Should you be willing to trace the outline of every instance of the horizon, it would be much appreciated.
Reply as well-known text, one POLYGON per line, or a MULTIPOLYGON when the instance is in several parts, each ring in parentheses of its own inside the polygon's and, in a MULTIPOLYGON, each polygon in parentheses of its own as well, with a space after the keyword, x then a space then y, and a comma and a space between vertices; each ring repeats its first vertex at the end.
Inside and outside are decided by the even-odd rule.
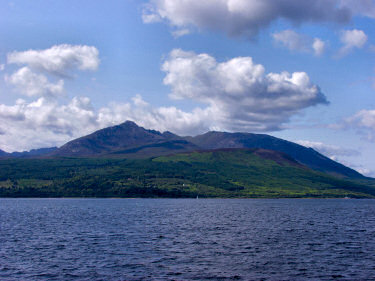
POLYGON ((254 5, 253 1, 239 0, 208 1, 204 4, 193 0, 185 1, 176 0, 108 1, 92 1, 88 4, 69 0, 62 3, 20 0, 6 1, 0 0, 3 12, 0 28, 1 45, 0 52, 0 149, 9 152, 60 146, 71 140, 104 128, 132 120, 139 126, 163 132, 168 131, 180 135, 197 135, 210 131, 241 132, 266 134, 311 147, 326 156, 367 176, 375 176, 375 59, 375 31, 373 27, 375 15, 375 2, 364 0, 297 1, 290 0, 285 3, 268 0, 261 6, 254 5))

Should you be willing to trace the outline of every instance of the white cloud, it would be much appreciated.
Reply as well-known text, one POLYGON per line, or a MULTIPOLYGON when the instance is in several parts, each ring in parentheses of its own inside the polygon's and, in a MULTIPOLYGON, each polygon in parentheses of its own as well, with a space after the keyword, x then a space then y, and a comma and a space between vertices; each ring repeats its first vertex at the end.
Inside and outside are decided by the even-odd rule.
POLYGON ((347 54, 351 51, 356 48, 362 48, 366 43, 368 38, 364 31, 356 29, 352 29, 354 30, 346 30, 341 32, 340 40, 344 45, 339 51, 339 56, 343 56, 347 54))
POLYGON ((142 19, 143 22, 146 23, 152 23, 161 22, 162 20, 155 8, 152 4, 145 4, 143 8, 142 19))
POLYGON ((30 103, 20 99, 13 105, 0 104, 0 131, 5 132, 0 139, 0 148, 8 151, 60 145, 69 140, 92 132, 101 128, 121 123, 127 120, 132 120, 145 127, 162 131, 169 130, 178 134, 193 134, 202 133, 209 130, 244 131, 269 131, 282 129, 284 124, 288 122, 291 116, 310 106, 328 103, 318 86, 312 84, 307 74, 303 72, 288 73, 288 72, 266 74, 263 66, 254 63, 250 57, 238 57, 221 63, 208 54, 197 54, 180 50, 173 50, 163 63, 162 69, 166 74, 164 83, 171 87, 171 98, 188 99, 202 103, 204 107, 197 107, 187 112, 173 106, 163 107, 154 107, 143 100, 140 95, 135 96, 131 102, 125 103, 114 102, 97 110, 93 108, 89 98, 74 98, 67 104, 60 104, 58 99, 47 98, 47 92, 61 92, 57 84, 52 84, 43 78, 43 74, 36 74, 27 67, 22 68, 7 79, 30 96, 43 95, 30 103))
POLYGON ((324 53, 325 49, 325 44, 326 46, 325 42, 318 38, 314 38, 314 41, 312 47, 316 56, 320 56, 324 53))
POLYGON ((326 98, 321 92, 318 86, 312 84, 307 74, 303 72, 296 72, 291 74, 287 72, 266 74, 263 66, 259 64, 254 64, 251 57, 239 57, 220 63, 208 54, 197 54, 176 49, 171 52, 169 58, 163 63, 162 70, 167 73, 163 83, 169 85, 172 90, 170 97, 177 99, 189 99, 207 104, 206 110, 212 113, 211 122, 223 130, 269 131, 281 129, 284 123, 288 122, 290 117, 305 108, 319 104, 327 104, 326 98))
POLYGON ((3 127, 7 122, 5 121, 9 120, 14 121, 14 120, 19 121, 21 121, 25 119, 25 117, 21 110, 21 105, 25 103, 25 101, 21 99, 18 99, 15 104, 16 105, 11 106, 3 105, 5 104, 0 104, 0 118, 2 119, 3 127))
POLYGON ((10 106, 4 105, 0 105, 0 128, 5 133, 0 140, 0 147, 5 150, 11 151, 16 150, 21 150, 51 146, 64 143, 73 137, 77 137, 83 134, 86 134, 98 128, 96 123, 95 114, 88 98, 73 98, 69 104, 65 105, 59 105, 56 101, 42 97, 29 103, 23 100, 18 100, 15 105, 10 106))
POLYGON ((0 71, 3 71, 5 68, 5 64, 0 64, 0 71))
POLYGON ((97 70, 99 63, 98 50, 91 46, 72 45, 62 44, 43 50, 30 50, 22 52, 12 52, 7 55, 7 62, 11 64, 26 65, 21 67, 12 74, 5 76, 5 81, 14 87, 21 94, 31 97, 40 97, 30 103, 19 98, 14 105, 0 104, 0 130, 3 134, 0 140, 0 146, 10 151, 42 147, 64 143, 70 139, 93 131, 100 128, 97 118, 97 113, 92 107, 89 99, 75 97, 67 104, 60 104, 57 97, 64 93, 64 82, 63 78, 75 70, 97 70), (48 78, 56 80, 52 83, 48 78), (50 75, 59 76, 54 78, 50 75))
POLYGON ((96 70, 99 65, 99 53, 96 47, 83 45, 73 45, 64 44, 60 45, 56 45, 48 49, 40 50, 30 50, 22 52, 13 52, 8 54, 7 61, 10 64, 26 65, 33 69, 60 76, 64 76, 68 75, 68 72, 75 69, 84 70, 96 70))
POLYGON ((275 33, 272 35, 274 40, 279 43, 280 43, 290 50, 294 50, 306 52, 310 49, 309 48, 308 38, 292 30, 285 30, 278 33, 275 33))
POLYGON ((60 104, 55 100, 43 98, 43 97, 29 103, 24 100, 20 99, 13 105, 9 106, 0 103, 0 131, 4 133, 0 139, 0 148, 7 151, 16 151, 28 150, 32 148, 36 148, 61 145, 70 140, 90 133, 98 129, 118 124, 128 120, 136 121, 139 125, 163 131, 168 130, 178 133, 190 133, 203 132, 209 127, 205 122, 205 111, 198 109, 189 112, 185 112, 174 107, 166 107, 154 108, 143 100, 141 96, 138 95, 133 98, 131 103, 111 103, 107 106, 96 110, 92 107, 90 99, 86 97, 75 97, 67 104, 60 104))
POLYGON ((18 91, 23 94, 27 96, 56 96, 62 94, 64 91, 64 81, 60 80, 54 84, 49 82, 46 76, 41 74, 37 74, 32 71, 27 67, 21 68, 10 76, 5 76, 5 81, 15 86, 18 91))
POLYGON ((361 152, 356 150, 340 147, 335 145, 325 144, 321 142, 315 142, 303 140, 296 141, 298 144, 315 149, 317 151, 333 160, 353 169, 366 176, 373 177, 375 176, 375 171, 369 169, 360 164, 356 164, 351 161, 351 157, 361 156, 361 152))
POLYGON ((361 110, 352 116, 348 118, 345 119, 342 123, 343 124, 339 124, 338 128, 348 128, 356 130, 359 133, 364 135, 370 140, 375 140, 375 110, 361 110))
POLYGON ((53 46, 50 48, 42 50, 30 50, 22 52, 12 52, 7 54, 7 62, 10 64, 27 65, 20 68, 10 76, 6 75, 5 80, 12 85, 22 94, 29 96, 44 96, 55 97, 64 93, 64 80, 60 79, 53 83, 49 81, 48 77, 54 75, 63 78, 67 76, 76 69, 83 70, 96 70, 99 65, 99 53, 96 47, 91 46, 62 44, 53 46))
POLYGON ((358 14, 365 16, 373 16, 374 14, 375 6, 373 2, 368 0, 360 0, 360 5, 357 4, 358 0, 282 0, 210 0, 201 1, 193 0, 149 0, 143 11, 143 22, 148 23, 163 21, 168 23, 175 28, 190 28, 207 29, 221 31, 231 36, 244 36, 250 38, 254 36, 262 29, 266 28, 272 23, 280 19, 285 19, 295 24, 310 23, 336 22, 341 23, 350 21, 353 15, 358 14))
POLYGON ((364 175, 368 177, 373 177, 374 179, 375 175, 375 171, 362 166, 363 165, 352 165, 351 167, 356 170, 363 175, 364 175))
POLYGON ((318 38, 310 38, 310 37, 296 32, 292 30, 288 29, 277 33, 272 34, 274 41, 282 45, 288 49, 292 51, 296 51, 309 53, 313 53, 318 56, 322 55, 325 49, 325 42, 318 38))
POLYGON ((101 108, 98 112, 98 123, 101 126, 106 126, 110 124, 114 125, 125 121, 126 120, 131 120, 144 127, 154 129, 161 131, 171 131, 178 134, 193 134, 205 132, 209 128, 210 122, 206 119, 209 117, 207 111, 199 108, 194 109, 192 112, 185 112, 172 106, 170 107, 161 107, 155 108, 143 100, 141 96, 138 95, 132 99, 132 103, 110 103, 107 107, 101 108))
POLYGON ((172 35, 176 38, 181 37, 190 33, 190 30, 185 28, 186 29, 179 29, 175 31, 172 32, 172 35))
POLYGON ((303 140, 296 141, 296 144, 297 143, 304 146, 312 148, 325 155, 333 160, 337 161, 340 156, 356 156, 360 155, 360 152, 352 149, 344 148, 334 145, 325 144, 321 142, 315 142, 303 140))

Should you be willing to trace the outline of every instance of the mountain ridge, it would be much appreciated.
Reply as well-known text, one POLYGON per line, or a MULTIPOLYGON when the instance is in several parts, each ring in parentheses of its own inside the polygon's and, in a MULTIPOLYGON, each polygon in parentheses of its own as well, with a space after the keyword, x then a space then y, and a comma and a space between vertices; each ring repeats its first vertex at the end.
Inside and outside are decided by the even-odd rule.
POLYGON ((363 177, 360 173, 337 162, 323 155, 312 148, 307 147, 285 140, 264 134, 244 133, 232 133, 211 131, 204 134, 193 137, 188 137, 188 139, 195 144, 206 149, 213 149, 222 147, 241 148, 260 148, 284 152, 299 162, 311 168, 311 169, 338 175, 338 176, 343 175, 349 177, 363 177))
POLYGON ((46 148, 32 149, 28 151, 16 152, 18 151, 9 153, 5 151, 1 150, 0 151, 0 158, 27 158, 40 157, 51 154, 53 152, 59 148, 56 147, 50 147, 46 148))
POLYGON ((313 170, 327 173, 338 177, 359 178, 366 178, 356 171, 339 163, 334 161, 311 148, 305 147, 301 145, 265 134, 243 133, 238 132, 234 133, 211 131, 194 137, 190 136, 181 137, 168 131, 162 133, 155 130, 149 130, 139 126, 134 121, 127 121, 118 125, 105 128, 96 131, 90 134, 70 141, 57 149, 53 149, 47 153, 36 155, 34 157, 47 157, 51 158, 66 157, 76 157, 80 158, 85 157, 93 158, 97 157, 108 158, 146 158, 188 152, 221 149, 251 149, 255 148, 262 149, 269 151, 277 151, 288 155, 290 159, 313 170))

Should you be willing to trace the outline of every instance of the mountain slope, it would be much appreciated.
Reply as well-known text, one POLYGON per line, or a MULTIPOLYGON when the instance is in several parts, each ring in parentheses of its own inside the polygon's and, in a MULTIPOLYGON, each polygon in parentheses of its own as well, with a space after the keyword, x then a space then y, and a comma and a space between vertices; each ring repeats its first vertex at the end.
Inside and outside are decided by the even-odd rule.
POLYGON ((0 157, 8 155, 6 154, 8 153, 0 149, 0 157))
POLYGON ((0 160, 0 197, 197 197, 225 197, 248 198, 279 198, 332 197, 375 198, 375 182, 342 179, 309 169, 292 159, 284 153, 260 149, 220 149, 216 150, 183 153, 146 159, 84 158, 35 159, 16 159, 0 160))
MULTIPOLYGON (((335 196, 339 194, 362 193, 375 197, 375 189, 373 185, 374 181, 361 184, 360 181, 352 180, 345 180, 319 172, 310 169, 300 164, 292 159, 287 155, 281 152, 259 149, 216 149, 218 150, 191 152, 153 159, 164 163, 179 163, 189 164, 191 169, 196 170, 191 174, 195 175, 191 180, 197 183, 204 183, 211 186, 220 187, 226 190, 235 190, 242 194, 249 194, 254 195, 267 194, 266 197, 320 196, 324 194, 327 196, 335 196)), ((188 179, 187 175, 182 178, 188 179)), ((351 194, 354 198, 355 194, 351 194)))
POLYGON ((296 160, 312 169, 332 174, 332 175, 356 178, 364 178, 361 174, 352 169, 334 161, 311 148, 308 148, 298 144, 264 134, 238 133, 212 132, 208 132, 208 133, 194 137, 188 137, 187 140, 205 149, 232 148, 261 148, 271 150, 279 151, 287 154, 296 160))

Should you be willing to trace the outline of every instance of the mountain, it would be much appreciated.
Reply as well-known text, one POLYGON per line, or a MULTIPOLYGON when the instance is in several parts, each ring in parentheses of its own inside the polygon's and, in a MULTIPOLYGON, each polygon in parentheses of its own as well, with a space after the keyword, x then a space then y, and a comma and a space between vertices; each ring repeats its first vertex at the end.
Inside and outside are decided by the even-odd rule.
POLYGON ((375 180, 367 179, 362 180, 345 178, 340 178, 312 170, 298 162, 285 153, 262 149, 241 149, 231 148, 202 151, 187 152, 151 158, 136 159, 120 158, 71 158, 9 159, 0 161, 0 197, 186 197, 194 198, 198 195, 199 197, 240 198, 304 198, 308 197, 323 198, 342 198, 346 197, 359 198, 375 198, 375 180))
POLYGON ((0 150, 0 158, 27 158, 38 157, 48 155, 52 153, 59 148, 55 147, 49 147, 51 148, 47 148, 33 149, 29 151, 17 152, 8 153, 4 151, 0 150))
POLYGON ((99 157, 122 158, 145 158, 184 152, 229 148, 260 148, 268 150, 278 151, 286 154, 297 162, 315 170, 341 177, 358 178, 365 178, 359 173, 341 164, 336 162, 312 149, 288 141, 264 134, 240 133, 214 132, 210 132, 193 137, 181 137, 172 133, 168 132, 161 133, 157 131, 145 129, 130 121, 126 121, 125 123, 115 126, 102 129, 91 134, 71 141, 61 147, 49 155, 51 157, 99 157))
POLYGON ((357 178, 362 178, 363 176, 354 170, 334 161, 312 149, 295 143, 271 136, 264 134, 240 133, 212 132, 208 132, 208 133, 194 137, 189 137, 186 139, 204 149, 233 148, 260 148, 279 151, 287 154, 299 162, 314 170, 329 173, 337 176, 341 176, 357 178))
POLYGON ((0 157, 5 156, 8 154, 8 153, 0 149, 0 157))
POLYGON ((191 151, 199 148, 191 143, 172 133, 168 132, 161 133, 154 130, 147 130, 138 126, 133 122, 127 121, 119 125, 102 129, 91 134, 74 140, 67 143, 51 154, 51 156, 74 157, 94 157, 103 155, 116 157, 121 155, 131 157, 146 157, 182 151, 191 151))

